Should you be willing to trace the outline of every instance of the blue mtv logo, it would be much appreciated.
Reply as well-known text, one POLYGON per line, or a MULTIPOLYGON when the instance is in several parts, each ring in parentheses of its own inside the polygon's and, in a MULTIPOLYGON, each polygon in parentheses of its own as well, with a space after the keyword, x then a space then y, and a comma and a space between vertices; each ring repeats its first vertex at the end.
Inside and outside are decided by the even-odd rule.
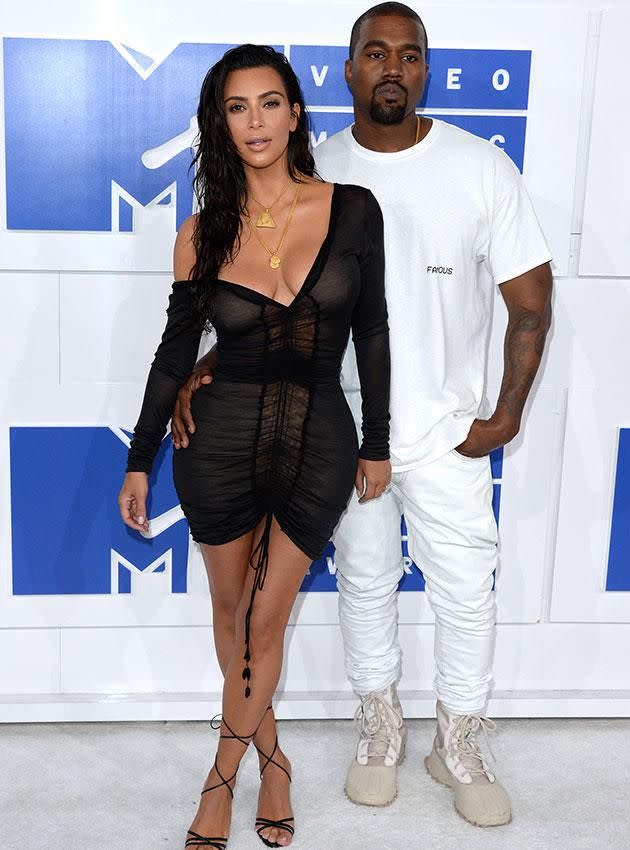
POLYGON ((13 591, 14 595, 67 594, 130 594, 136 583, 159 582, 166 593, 186 593, 189 537, 187 524, 183 519, 173 485, 170 464, 172 449, 171 440, 164 440, 150 478, 151 493, 148 509, 152 527, 150 540, 129 529, 120 520, 116 499, 123 478, 129 435, 104 427, 13 427, 10 432, 13 591))
MULTIPOLYGON (((517 50, 436 49, 429 50, 430 73, 420 106, 424 108, 424 114, 430 117, 433 109, 469 110, 478 109, 493 111, 493 115, 458 114, 454 111, 439 115, 440 118, 501 147, 510 157, 521 171, 523 170, 526 124, 526 116, 505 114, 507 110, 526 110, 528 106, 531 59, 531 51, 517 50)), ((346 47, 294 46, 290 49, 292 65, 300 77, 307 102, 311 108, 312 139, 314 146, 353 123, 352 99, 344 78, 344 63, 348 53, 346 47)))
MULTIPOLYGON (((430 73, 420 106, 429 109, 444 109, 526 110, 528 106, 531 52, 526 50, 496 50, 431 48, 428 57, 430 73)), ((316 46, 295 46, 291 47, 291 64, 300 79, 307 105, 352 107, 352 98, 345 81, 344 66, 349 53, 347 47, 316 46)))
POLYGON ((630 591, 630 428, 620 428, 619 436, 613 504, 606 591, 630 591))
POLYGON ((230 45, 206 44, 181 44, 157 67, 151 58, 107 41, 5 38, 4 45, 7 223, 8 229, 79 231, 133 231, 133 211, 145 206, 175 206, 177 225, 192 211, 192 186, 188 171, 191 160, 189 148, 196 133, 196 114, 199 91, 205 74, 230 45))
MULTIPOLYGON (((174 208, 177 227, 192 210, 190 148, 196 134, 197 95, 206 72, 231 44, 181 44, 163 61, 157 61, 121 44, 92 40, 5 38, 4 43, 7 221, 9 230, 86 231, 133 232, 135 217, 146 207, 174 208)), ((522 170, 525 133, 525 117, 500 114, 501 110, 527 109, 531 58, 530 50, 430 50, 431 73, 422 105, 427 108, 484 109, 500 113, 491 116, 448 115, 447 120, 502 146, 522 170)), ((291 46, 291 61, 303 85, 307 104, 318 109, 313 115, 315 143, 351 123, 351 99, 343 75, 346 47, 291 46), (345 108, 346 112, 326 111, 326 107, 345 108)))
MULTIPOLYGON (((313 562, 300 590, 325 591, 333 592, 337 590, 335 575, 334 547, 331 542, 320 560, 313 562)), ((399 591, 424 591, 425 584, 421 569, 412 559, 408 550, 408 538, 404 515, 401 519, 401 555, 404 574, 399 585, 399 591)), ((490 457, 493 482, 493 509, 496 521, 499 522, 504 450, 500 448, 492 453, 490 457)))

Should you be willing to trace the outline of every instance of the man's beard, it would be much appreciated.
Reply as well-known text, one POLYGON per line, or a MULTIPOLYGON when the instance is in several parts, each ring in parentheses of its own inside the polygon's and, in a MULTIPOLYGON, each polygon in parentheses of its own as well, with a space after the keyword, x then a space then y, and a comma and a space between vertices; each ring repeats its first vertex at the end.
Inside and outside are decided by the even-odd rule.
POLYGON ((389 106, 376 102, 376 94, 374 94, 370 104, 370 118, 376 123, 384 125, 393 125, 402 123, 407 111, 407 99, 406 96, 402 104, 389 106))

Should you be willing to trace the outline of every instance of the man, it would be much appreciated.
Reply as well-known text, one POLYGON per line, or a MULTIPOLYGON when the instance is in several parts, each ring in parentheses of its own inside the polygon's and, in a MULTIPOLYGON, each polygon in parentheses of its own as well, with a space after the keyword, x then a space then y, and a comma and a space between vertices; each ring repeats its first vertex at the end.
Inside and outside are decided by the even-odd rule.
MULTIPOLYGON (((346 793, 354 803, 386 806, 397 796, 396 769, 404 756, 406 731, 396 688, 402 666, 397 631, 397 588, 401 575, 400 512, 405 514, 409 553, 424 572, 427 598, 435 615, 437 734, 425 766, 434 779, 454 789, 455 807, 464 818, 480 826, 502 825, 511 819, 510 800, 483 757, 476 734, 495 725, 483 715, 490 685, 495 623, 493 577, 497 562, 497 531, 492 509, 492 479, 488 453, 512 440, 519 431, 524 405, 540 362, 551 315, 550 255, 518 171, 500 148, 441 121, 415 116, 428 74, 426 29, 416 12, 401 3, 383 3, 365 12, 353 26, 345 76, 353 96, 355 124, 316 147, 317 168, 324 179, 370 187, 382 207, 385 225, 386 283, 392 354, 391 434, 392 486, 381 498, 362 504, 354 494, 335 534, 339 609, 348 677, 361 702, 356 717, 360 735, 356 756, 347 775, 346 793), (488 415, 484 392, 487 340, 491 322, 493 282, 499 286, 510 315, 505 338, 503 379, 495 411, 488 415)), ((175 446, 185 446, 191 394, 206 377, 202 371, 183 388, 172 423, 175 446)), ((359 381, 351 349, 343 367, 343 384, 357 423, 360 419, 359 381)))

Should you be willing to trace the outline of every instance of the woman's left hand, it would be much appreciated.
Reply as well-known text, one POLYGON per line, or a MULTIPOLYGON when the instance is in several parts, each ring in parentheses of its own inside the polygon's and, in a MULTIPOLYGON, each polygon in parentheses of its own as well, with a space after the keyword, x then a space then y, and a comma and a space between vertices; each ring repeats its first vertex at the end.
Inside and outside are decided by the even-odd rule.
POLYGON ((388 488, 391 480, 391 465, 389 460, 376 461, 359 458, 355 481, 355 485, 360 504, 372 499, 377 498, 388 488))

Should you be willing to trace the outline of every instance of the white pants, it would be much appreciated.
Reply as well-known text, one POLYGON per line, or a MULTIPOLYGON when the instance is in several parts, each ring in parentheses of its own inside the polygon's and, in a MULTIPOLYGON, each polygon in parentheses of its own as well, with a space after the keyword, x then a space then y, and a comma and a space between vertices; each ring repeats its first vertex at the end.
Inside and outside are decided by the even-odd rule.
POLYGON ((492 508, 493 484, 489 458, 470 459, 452 451, 434 462, 406 472, 394 473, 391 491, 360 506, 355 493, 335 532, 337 578, 339 593, 339 614, 345 650, 346 673, 357 694, 383 690, 400 678, 401 654, 397 630, 397 585, 403 574, 399 517, 404 513, 407 527, 409 554, 424 574, 427 598, 435 617, 436 694, 451 714, 480 713, 484 709, 492 677, 495 624, 493 573, 497 565, 497 528, 492 508))

